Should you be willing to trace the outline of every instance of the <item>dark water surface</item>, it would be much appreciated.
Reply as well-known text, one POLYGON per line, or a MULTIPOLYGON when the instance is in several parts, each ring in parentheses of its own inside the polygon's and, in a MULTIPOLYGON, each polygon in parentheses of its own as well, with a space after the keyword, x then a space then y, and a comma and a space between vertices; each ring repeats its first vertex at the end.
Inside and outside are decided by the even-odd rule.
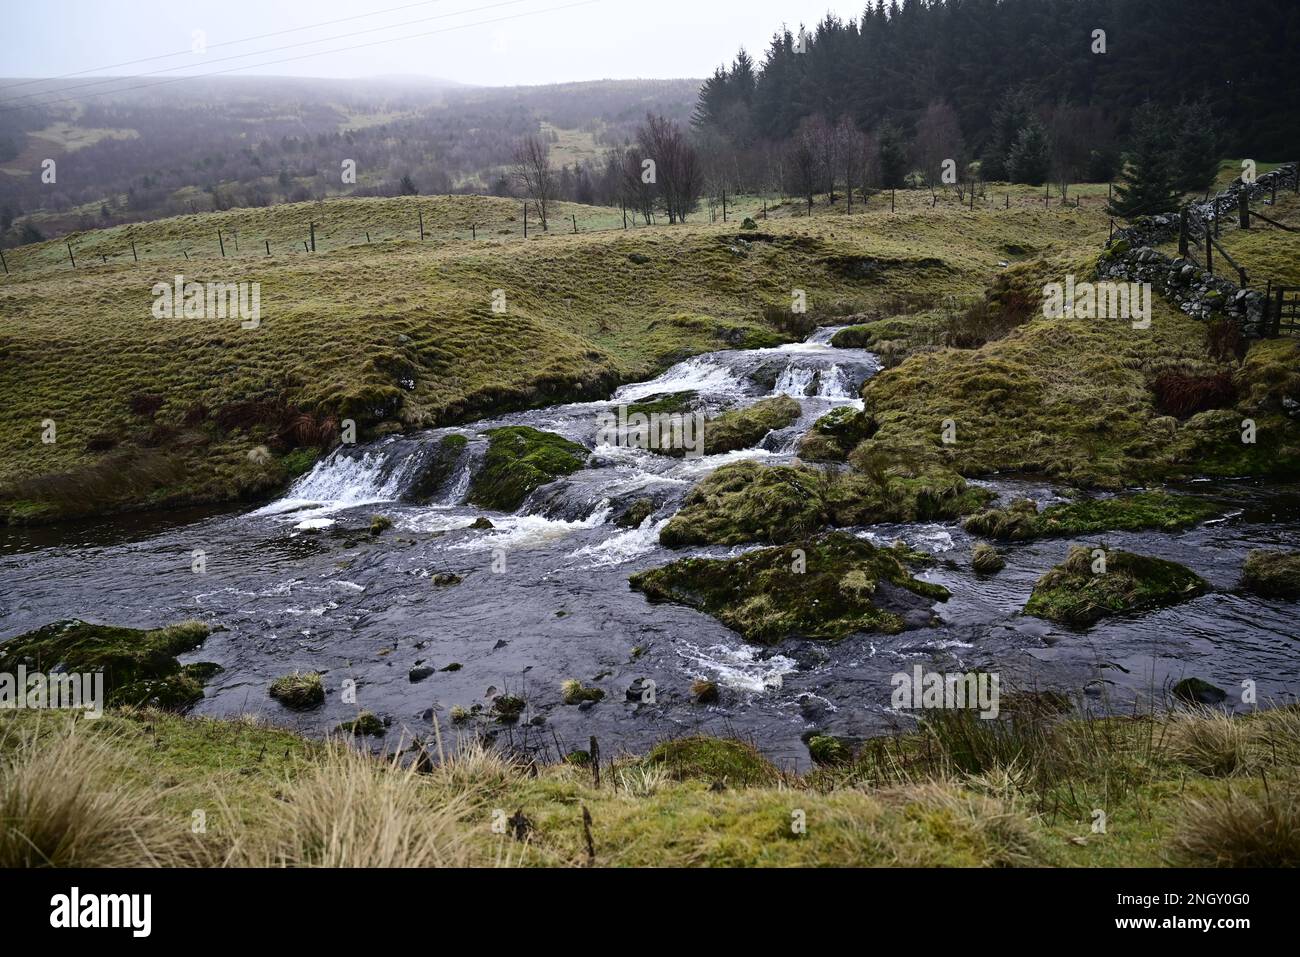
MULTIPOLYGON (((805 732, 865 735, 910 725, 913 719, 890 709, 891 676, 916 664, 939 671, 992 670, 1009 686, 1063 689, 1124 710, 1192 674, 1234 693, 1244 680, 1255 680, 1261 702, 1291 700, 1300 689, 1296 605, 1234 593, 1244 556, 1253 547, 1300 548, 1300 487, 1264 488, 1244 483, 1194 483, 1185 490, 1223 503, 1228 515, 1183 533, 1111 533, 1082 540, 1183 562, 1210 582, 1215 592, 1173 608, 1111 620, 1080 634, 1019 614, 1037 577, 1064 557, 1073 540, 1058 539, 1008 546, 1004 572, 980 577, 969 570, 970 539, 955 522, 875 526, 854 531, 884 544, 900 538, 940 560, 920 577, 947 585, 954 597, 936 608, 940 625, 895 636, 860 635, 834 645, 794 642, 772 650, 752 647, 710 617, 680 606, 649 604, 626 584, 630 574, 683 556, 658 546, 657 533, 698 478, 728 461, 789 462, 801 432, 832 407, 856 404, 860 385, 879 368, 869 352, 830 348, 828 328, 807 342, 775 349, 713 353, 685 361, 651 382, 624 387, 608 402, 567 405, 337 451, 270 506, 243 512, 180 511, 41 529, 0 529, 0 641, 66 616, 147 628, 195 617, 218 629, 190 659, 221 663, 197 714, 256 713, 275 723, 319 734, 364 708, 392 719, 388 743, 431 731, 430 708, 449 736, 448 712, 508 690, 529 701, 522 723, 501 733, 554 750, 583 747, 594 733, 605 751, 641 751, 665 736, 693 731, 743 734, 784 765, 806 766, 805 732), (742 452, 683 461, 625 448, 598 447, 590 468, 538 490, 515 515, 489 514, 494 530, 467 529, 483 511, 462 504, 485 443, 478 433, 500 424, 526 424, 593 445, 599 413, 625 401, 693 389, 714 409, 744 405, 779 392, 797 397, 805 410, 799 423, 742 452), (471 437, 469 453, 430 506, 400 501, 438 439, 451 431, 471 437), (290 670, 324 671, 329 694, 318 711, 295 715, 268 697, 269 682, 290 670), (560 683, 569 677, 604 688, 608 698, 586 711, 560 703, 560 683), (623 504, 646 496, 659 506, 639 529, 620 529, 610 520, 623 504), (720 703, 703 707, 688 698, 694 678, 715 679, 723 689, 720 703), (655 704, 628 703, 624 691, 639 677, 656 683, 655 704), (407 674, 415 664, 462 667, 412 683, 407 674), (374 513, 391 517, 395 527, 377 538, 364 531, 374 513), (357 683, 357 705, 343 704, 338 689, 349 677, 357 683), (429 579, 441 571, 463 576, 462 584, 438 588, 429 579), (191 572, 194 550, 205 552, 206 573, 191 572)), ((1005 497, 1060 498, 1052 485, 1018 479, 983 482, 1005 497)), ((724 556, 745 550, 712 547, 685 553, 724 556)))

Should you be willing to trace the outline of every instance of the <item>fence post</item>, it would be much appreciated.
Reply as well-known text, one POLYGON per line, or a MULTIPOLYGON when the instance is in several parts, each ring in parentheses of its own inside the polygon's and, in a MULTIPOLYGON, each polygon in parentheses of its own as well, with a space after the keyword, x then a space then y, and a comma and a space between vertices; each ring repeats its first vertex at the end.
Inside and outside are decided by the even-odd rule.
POLYGON ((76 269, 75 258, 69 241, 65 241, 66 243, 70 259, 72 266, 72 268, 76 269))
POLYGON ((476 224, 471 223, 471 227, 472 235, 472 239, 476 240, 476 224))
POLYGON ((5 261, 2 248, 0 248, 0 265, 2 265, 6 275, 10 273, 7 267, 7 262, 5 261))
POLYGON ((528 206, 526 201, 523 208, 523 234, 525 239, 527 239, 528 233, 528 206))
POLYGON ((1180 256, 1186 257, 1189 252, 1188 221, 1188 211, 1186 205, 1180 208, 1179 227, 1178 249, 1180 256))
POLYGON ((894 188, 891 188, 891 213, 895 212, 895 192, 894 188))
POLYGON ((221 254, 223 258, 225 257, 224 244, 222 232, 219 228, 217 232, 221 254))
POLYGON ((766 222, 768 216, 766 200, 764 197, 763 204, 763 217, 766 222))
POLYGON ((236 254, 239 252, 238 235, 237 230, 233 230, 232 234, 234 241, 236 254))
POLYGON ((578 231, 576 223, 576 214, 571 214, 571 217, 573 225, 573 231, 575 235, 578 231))
POLYGON ((130 241, 133 256, 133 260, 138 263, 138 255, 136 251, 136 246, 133 240, 130 241))
POLYGON ((620 200, 620 206, 622 214, 623 224, 624 231, 628 228, 627 223, 627 216, 625 202, 621 197, 620 200))
POLYGON ((417 209, 419 228, 419 237, 422 242, 425 238, 422 216, 422 210, 417 209))
POLYGON ((722 209, 724 221, 724 225, 727 221, 727 206, 726 193, 725 188, 722 192, 722 209))
POLYGON ((1247 188, 1243 186, 1238 193, 1239 227, 1244 230, 1249 228, 1249 197, 1247 188))
POLYGON ((310 233, 311 252, 316 252, 315 228, 316 224, 312 221, 309 225, 310 233))
POLYGON ((266 251, 266 255, 270 255, 269 243, 269 239, 268 238, 265 242, 266 251))

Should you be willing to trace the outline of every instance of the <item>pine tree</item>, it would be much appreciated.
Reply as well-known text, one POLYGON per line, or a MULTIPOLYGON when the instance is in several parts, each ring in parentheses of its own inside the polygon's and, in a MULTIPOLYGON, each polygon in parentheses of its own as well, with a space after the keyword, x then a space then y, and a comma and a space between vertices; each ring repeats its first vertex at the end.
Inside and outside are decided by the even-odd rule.
POLYGON ((907 171, 907 151, 902 131, 887 120, 877 129, 877 137, 879 145, 879 158, 882 186, 888 189, 903 187, 907 171))
POLYGON ((1217 176, 1220 159, 1219 139, 1216 129, 1216 123, 1208 104, 1203 100, 1181 105, 1175 114, 1174 171, 1176 188, 1182 192, 1201 192, 1212 184, 1217 176))
POLYGON ((1031 115, 1023 128, 1019 131, 1016 141, 1007 154, 1005 165, 1008 179, 1012 182, 1038 186, 1045 182, 1049 174, 1051 165, 1050 143, 1045 129, 1040 121, 1031 115))
POLYGON ((1135 111, 1130 146, 1126 156, 1122 183, 1117 185, 1111 211, 1117 215, 1127 218, 1166 212, 1177 208, 1178 194, 1173 166, 1173 136, 1164 111, 1149 101, 1135 111))

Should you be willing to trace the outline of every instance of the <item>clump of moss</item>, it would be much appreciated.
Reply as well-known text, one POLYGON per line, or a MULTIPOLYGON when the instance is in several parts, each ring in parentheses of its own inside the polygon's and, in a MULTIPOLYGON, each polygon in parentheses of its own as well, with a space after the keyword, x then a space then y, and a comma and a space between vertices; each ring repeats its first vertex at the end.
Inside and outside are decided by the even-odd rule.
POLYGON ((751 462, 738 462, 719 468, 690 491, 681 509, 660 532, 660 543, 673 548, 706 544, 739 544, 756 541, 780 545, 794 541, 827 527, 850 527, 892 521, 941 520, 975 510, 989 498, 988 491, 967 485, 959 476, 935 466, 923 471, 909 466, 867 463, 871 470, 833 473, 806 466, 766 466, 751 462))
POLYGON ((355 719, 340 723, 336 728, 337 732, 361 736, 383 736, 387 730, 384 721, 371 712, 362 710, 355 719))
POLYGON ((30 672, 104 673, 105 706, 151 706, 181 712, 202 698, 204 682, 222 669, 211 662, 182 665, 175 656, 196 649, 211 633, 207 624, 191 621, 150 631, 101 625, 73 619, 57 622, 14 638, 0 645, 0 672, 14 673, 20 665, 30 672))
POLYGON ((1106 617, 1178 603, 1205 593, 1209 585, 1193 572, 1177 563, 1115 550, 1105 552, 1105 571, 1093 573, 1094 559, 1090 548, 1076 546, 1071 549, 1065 562, 1048 572, 1039 579, 1025 608, 1026 614, 1058 622, 1071 627, 1086 627, 1106 617))
POLYGON ((392 528, 393 524, 391 520, 387 516, 381 515, 376 515, 371 518, 369 529, 369 533, 373 536, 377 536, 392 528))
POLYGON ((588 455, 587 449, 558 435, 524 426, 508 426, 488 431, 489 445, 482 468, 472 483, 469 501, 479 506, 509 512, 518 508, 533 490, 560 477, 577 471, 585 465, 588 455))
POLYGON ((698 679, 691 684, 691 695, 696 702, 702 704, 709 704, 716 703, 720 697, 719 687, 716 682, 704 679, 698 679))
POLYGON ((800 442, 799 457, 812 461, 846 461, 849 455, 858 444, 873 436, 878 427, 877 422, 864 412, 848 406, 833 410, 817 420, 800 442))
POLYGON ((562 700, 565 705, 577 705, 588 701, 597 702, 605 698, 605 692, 601 688, 583 686, 582 682, 576 679, 568 679, 561 684, 562 700))
POLYGON ((521 697, 509 694, 501 694, 493 699, 492 708, 498 720, 504 723, 513 723, 518 720, 526 706, 526 702, 521 697))
POLYGON ((323 704, 325 697, 322 676, 315 672, 303 673, 295 672, 280 677, 271 684, 269 691, 270 696, 290 708, 296 710, 306 710, 323 704))
POLYGON ((1133 531, 1151 529, 1174 532, 1221 513, 1219 506, 1194 497, 1154 491, 1134 495, 1084 499, 1078 501, 1053 505, 1039 512, 1035 503, 1026 499, 1018 500, 1004 509, 990 509, 970 517, 965 524, 966 531, 1002 541, 1018 541, 1042 537, 1083 535, 1104 531, 1133 531))
POLYGON ((1243 567, 1242 580, 1243 587, 1263 597, 1293 600, 1300 599, 1300 552, 1289 552, 1262 550, 1252 550, 1248 555, 1243 567))
POLYGON ((829 735, 820 734, 812 736, 806 741, 810 756, 816 764, 826 766, 847 764, 852 759, 852 750, 843 739, 829 735))
POLYGON ((437 572, 430 576, 430 581, 434 586, 441 587, 447 587, 456 585, 461 583, 463 579, 460 575, 450 572, 437 572))
POLYGON ((646 765, 663 765, 676 780, 698 779, 711 782, 724 781, 735 786, 758 786, 775 783, 782 777, 777 768, 759 753, 752 744, 732 738, 716 738, 700 736, 690 736, 665 741, 655 746, 644 759, 646 765))
POLYGON ((840 348, 867 348, 871 346, 874 340, 874 331, 870 325, 851 325, 838 330, 832 337, 830 342, 833 347, 840 348))
POLYGON ((855 632, 897 633, 905 629, 905 615, 935 601, 945 601, 950 594, 944 587, 914 579, 896 553, 845 533, 831 533, 790 546, 757 550, 733 559, 688 558, 631 576, 630 584, 653 601, 673 601, 693 607, 712 615, 751 642, 770 645, 792 637, 835 641, 855 632))
POLYGON ((982 574, 994 574, 1005 567, 1005 560, 995 547, 987 543, 978 543, 972 550, 971 563, 976 572, 982 574))

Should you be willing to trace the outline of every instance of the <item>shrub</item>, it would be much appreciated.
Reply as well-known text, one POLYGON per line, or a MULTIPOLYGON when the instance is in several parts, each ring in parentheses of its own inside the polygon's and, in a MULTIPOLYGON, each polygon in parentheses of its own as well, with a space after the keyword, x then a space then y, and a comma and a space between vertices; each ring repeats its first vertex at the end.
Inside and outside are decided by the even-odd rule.
POLYGON ((1236 401, 1237 393, 1231 376, 1225 372, 1208 375, 1196 375, 1175 371, 1168 371, 1158 374, 1152 385, 1156 407, 1163 414, 1183 419, 1207 410, 1229 407, 1236 401))

